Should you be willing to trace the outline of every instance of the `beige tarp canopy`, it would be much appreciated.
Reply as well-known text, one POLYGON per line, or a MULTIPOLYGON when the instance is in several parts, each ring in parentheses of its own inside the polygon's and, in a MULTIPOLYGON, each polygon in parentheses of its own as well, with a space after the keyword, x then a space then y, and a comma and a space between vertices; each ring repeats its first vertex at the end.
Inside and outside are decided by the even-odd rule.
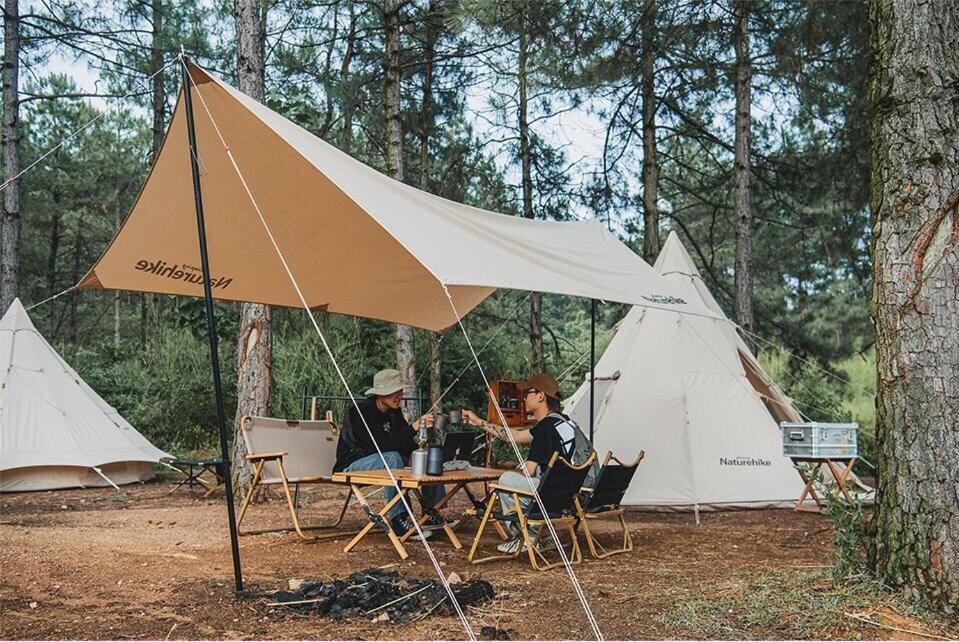
MULTIPOLYGON (((217 127, 231 151, 311 308, 440 330, 457 322, 443 288, 447 286, 460 315, 464 315, 497 288, 543 291, 707 315, 707 309, 676 296, 662 278, 598 222, 558 222, 531 220, 493 213, 440 198, 391 179, 356 160, 192 64, 192 91, 214 298, 286 306, 302 305, 217 133, 217 127)), ((84 287, 203 296, 184 102, 181 91, 161 152, 134 207, 112 244, 79 284, 84 287)))

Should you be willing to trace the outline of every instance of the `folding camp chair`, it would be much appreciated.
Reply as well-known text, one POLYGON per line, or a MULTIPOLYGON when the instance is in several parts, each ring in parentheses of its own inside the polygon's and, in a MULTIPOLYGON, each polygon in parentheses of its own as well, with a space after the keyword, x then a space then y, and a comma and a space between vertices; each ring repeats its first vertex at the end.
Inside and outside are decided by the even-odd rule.
MULTIPOLYGON (((494 483, 490 485, 491 492, 481 521, 468 556, 468 561, 472 564, 517 557, 525 547, 532 567, 537 570, 546 570, 562 563, 561 559, 549 563, 539 546, 541 541, 550 542, 552 538, 546 523, 548 518, 557 534, 563 529, 569 534, 571 548, 567 557, 571 563, 580 563, 582 558, 575 528, 577 517, 575 499, 595 459, 595 452, 582 466, 574 466, 555 452, 546 470, 540 479, 537 490, 546 512, 544 516, 531 491, 511 488, 494 483), (484 531, 491 518, 496 522, 510 522, 517 524, 524 544, 514 553, 475 558, 484 531), (507 513, 495 510, 500 501, 500 492, 510 496, 512 507, 507 513), (521 496, 530 500, 524 508, 521 496), (535 529, 535 533, 531 535, 531 529, 535 529)), ((562 542, 555 542, 556 546, 563 546, 562 542)))
POLYGON ((351 488, 335 521, 329 524, 304 526, 299 522, 297 501, 300 484, 327 484, 344 485, 332 480, 333 468, 336 458, 336 449, 338 430, 332 422, 309 420, 300 421, 250 416, 244 416, 241 421, 241 430, 248 453, 246 458, 253 466, 251 484, 239 511, 237 524, 238 530, 258 486, 282 485, 293 522, 293 528, 265 529, 240 533, 245 535, 294 530, 300 538, 306 540, 317 539, 306 535, 304 531, 336 528, 342 520, 353 492, 351 488), (293 494, 290 489, 291 484, 296 488, 293 494))
POLYGON ((645 451, 641 451, 633 464, 625 465, 609 451, 592 489, 584 488, 582 493, 575 499, 578 515, 590 552, 594 558, 605 558, 615 554, 631 551, 634 547, 629 533, 621 503, 638 467, 645 455, 645 451), (607 551, 589 529, 589 521, 605 518, 617 518, 622 528, 622 547, 607 551))

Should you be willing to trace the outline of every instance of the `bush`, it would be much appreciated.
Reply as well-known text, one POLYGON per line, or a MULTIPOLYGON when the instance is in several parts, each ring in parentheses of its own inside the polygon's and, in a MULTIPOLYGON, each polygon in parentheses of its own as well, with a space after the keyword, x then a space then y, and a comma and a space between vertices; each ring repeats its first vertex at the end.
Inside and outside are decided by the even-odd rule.
MULTIPOLYGON (((216 411, 208 344, 205 338, 196 337, 188 328, 159 328, 154 340, 144 349, 136 342, 123 343, 118 350, 110 341, 82 348, 71 354, 62 353, 75 369, 96 391, 153 444, 173 454, 194 450, 217 450, 216 411)), ((227 422, 231 425, 236 403, 235 397, 236 381, 232 345, 220 343, 221 378, 225 396, 227 422)))

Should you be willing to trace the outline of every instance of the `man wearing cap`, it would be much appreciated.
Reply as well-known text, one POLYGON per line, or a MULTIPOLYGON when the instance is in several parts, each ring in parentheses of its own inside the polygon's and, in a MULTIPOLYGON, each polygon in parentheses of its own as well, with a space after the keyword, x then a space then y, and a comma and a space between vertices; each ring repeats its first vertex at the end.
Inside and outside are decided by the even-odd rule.
MULTIPOLYGON (((469 410, 463 410, 464 421, 472 425, 477 426, 495 437, 508 442, 511 434, 516 444, 529 444, 529 451, 524 466, 528 477, 521 470, 504 472, 499 479, 499 485, 527 492, 538 487, 539 477, 549 464, 555 452, 574 465, 579 465, 586 461, 593 451, 591 445, 576 423, 561 412, 559 383, 548 373, 538 373, 520 385, 525 398, 525 409, 537 422, 532 428, 511 428, 482 420, 469 410)), ((513 538, 498 547, 501 552, 515 554, 522 545, 522 539, 513 527, 513 538)), ((504 513, 513 511, 512 499, 508 494, 501 493, 501 504, 504 513)), ((598 472, 598 466, 595 462, 586 481, 587 487, 598 472)), ((540 546, 545 549, 555 547, 550 538, 549 543, 541 539, 540 546)), ((524 511, 533 498, 521 497, 521 503, 524 511)))
MULTIPOLYGON (((400 371, 387 369, 376 373, 373 379, 373 386, 365 392, 366 398, 358 401, 347 413, 337 444, 337 456, 334 471, 356 471, 384 469, 384 462, 389 469, 403 468, 416 447, 415 438, 416 430, 407 422, 401 410, 404 385, 400 371)), ((391 509, 389 515, 393 531, 401 535, 414 526, 401 501, 391 509)), ((444 496, 446 490, 440 485, 427 485, 422 489, 423 511, 430 512, 435 503, 444 496)), ((444 520, 434 511, 423 525, 424 535, 428 537, 431 530, 442 526, 444 520)), ((429 412, 414 423, 431 427, 433 423, 433 413, 429 412)), ((384 487, 384 497, 388 501, 396 495, 396 488, 384 487)))

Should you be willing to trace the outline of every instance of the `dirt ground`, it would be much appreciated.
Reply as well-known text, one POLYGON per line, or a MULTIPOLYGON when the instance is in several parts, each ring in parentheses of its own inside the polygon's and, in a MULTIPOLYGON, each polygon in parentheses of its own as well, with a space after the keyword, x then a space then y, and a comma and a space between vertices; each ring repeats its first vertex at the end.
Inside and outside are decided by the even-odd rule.
MULTIPOLYGON (((0 637, 12 639, 254 639, 462 639, 465 635, 456 617, 429 617, 407 625, 331 620, 270 605, 269 593, 286 587, 290 578, 330 579, 372 566, 390 565, 413 576, 432 577, 434 572, 420 543, 409 543, 410 559, 400 563, 383 535, 373 535, 348 555, 342 552, 345 539, 304 544, 289 533, 241 537, 243 571, 251 597, 235 598, 223 498, 202 499, 199 493, 182 490, 168 496, 169 479, 122 488, 0 495, 0 637)), ((574 568, 604 635, 610 639, 667 638, 947 638, 959 635, 950 623, 909 611, 887 593, 858 587, 835 587, 827 577, 832 529, 823 517, 782 510, 705 513, 699 527, 688 514, 629 513, 634 552, 603 560, 589 560, 574 568)), ((507 631, 513 639, 587 639, 592 633, 563 569, 538 573, 521 560, 469 566, 465 555, 435 535, 430 541, 446 573, 476 574, 492 582, 498 595, 494 602, 467 611, 473 630, 490 625, 507 631)), ((307 520, 333 516, 343 491, 327 488, 305 492, 303 513, 307 520)), ((253 506, 248 528, 284 523, 285 503, 275 499, 253 506)), ((348 511, 344 526, 359 528, 363 516, 355 506, 348 511)), ((470 542, 475 521, 460 532, 465 545, 470 542)))

